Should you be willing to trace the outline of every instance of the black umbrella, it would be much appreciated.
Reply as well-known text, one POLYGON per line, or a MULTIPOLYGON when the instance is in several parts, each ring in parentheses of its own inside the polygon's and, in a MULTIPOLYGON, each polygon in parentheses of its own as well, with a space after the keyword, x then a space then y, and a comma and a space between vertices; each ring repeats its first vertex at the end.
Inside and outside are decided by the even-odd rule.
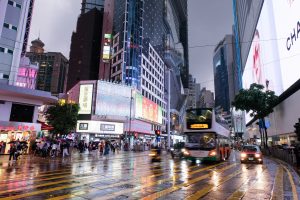
POLYGON ((6 144, 11 144, 17 142, 15 141, 11 141, 6 144))
POLYGON ((27 141, 20 141, 20 144, 27 144, 27 141))

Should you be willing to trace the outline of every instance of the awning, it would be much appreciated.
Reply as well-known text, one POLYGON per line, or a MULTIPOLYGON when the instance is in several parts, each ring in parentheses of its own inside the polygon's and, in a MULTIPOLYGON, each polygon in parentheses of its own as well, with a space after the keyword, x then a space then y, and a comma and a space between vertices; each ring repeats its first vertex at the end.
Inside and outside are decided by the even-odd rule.
POLYGON ((37 122, 41 124, 41 130, 48 130, 49 131, 54 129, 55 128, 49 125, 44 122, 39 121, 37 122))

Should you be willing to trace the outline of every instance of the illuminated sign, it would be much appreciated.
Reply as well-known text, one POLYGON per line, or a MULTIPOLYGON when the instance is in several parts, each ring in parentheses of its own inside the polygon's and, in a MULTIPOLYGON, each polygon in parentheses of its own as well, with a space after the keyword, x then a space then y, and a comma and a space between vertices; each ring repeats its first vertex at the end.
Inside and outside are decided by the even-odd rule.
POLYGON ((208 124, 191 124, 189 128, 194 129, 208 129, 209 128, 208 124))
POLYGON ((300 42, 298 41, 300 37, 300 1, 289 0, 281 1, 265 0, 263 5, 253 38, 253 40, 243 74, 243 87, 248 89, 251 83, 258 83, 268 87, 269 90, 273 90, 276 95, 280 95, 283 91, 287 90, 290 86, 298 80, 300 76, 299 63, 300 59, 299 55, 300 51, 300 42))
POLYGON ((135 101, 136 101, 135 117, 137 118, 146 120, 161 124, 162 124, 162 108, 155 103, 148 99, 144 97, 140 94, 136 94, 135 101))
POLYGON ((0 122, 0 131, 40 131, 41 129, 41 124, 37 123, 26 123, 10 122, 0 122))
POLYGON ((93 91, 93 84, 83 84, 85 85, 80 85, 79 106, 80 106, 79 114, 91 114, 92 103, 93 91))
POLYGON ((111 43, 112 35, 110 34, 104 34, 104 37, 103 52, 102 54, 103 62, 109 62, 109 61, 111 58, 111 43))

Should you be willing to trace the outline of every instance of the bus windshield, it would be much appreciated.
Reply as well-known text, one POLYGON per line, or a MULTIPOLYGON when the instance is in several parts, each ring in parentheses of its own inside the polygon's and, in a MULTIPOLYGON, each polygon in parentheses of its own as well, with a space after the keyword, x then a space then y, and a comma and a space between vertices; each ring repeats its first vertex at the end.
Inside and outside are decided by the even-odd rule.
POLYGON ((191 130, 194 129, 194 130, 201 129, 207 129, 211 128, 212 118, 212 109, 208 108, 197 108, 195 109, 190 109, 186 110, 186 127, 191 130))
POLYGON ((216 148, 216 146, 215 133, 193 133, 187 135, 187 140, 186 147, 189 148, 196 148, 202 150, 211 150, 216 148))

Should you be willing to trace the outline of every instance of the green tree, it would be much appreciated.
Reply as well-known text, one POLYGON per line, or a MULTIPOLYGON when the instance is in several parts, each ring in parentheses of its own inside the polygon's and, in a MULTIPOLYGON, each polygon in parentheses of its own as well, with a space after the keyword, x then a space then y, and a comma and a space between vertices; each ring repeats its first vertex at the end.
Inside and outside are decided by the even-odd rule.
MULTIPOLYGON (((262 127, 264 131, 265 135, 263 143, 265 147, 269 147, 267 143, 268 139, 267 128, 265 122, 265 117, 274 111, 273 110, 274 106, 278 103, 278 96, 275 95, 274 91, 272 91, 268 90, 264 91, 264 86, 259 84, 253 83, 250 87, 249 89, 242 89, 240 90, 238 95, 236 95, 234 100, 232 103, 236 110, 240 110, 248 112, 250 112, 250 116, 260 120, 262 123, 262 127)), ((261 131, 260 129, 261 137, 262 135, 261 131)))
POLYGON ((48 121, 48 123, 54 128, 53 131, 54 135, 58 134, 65 135, 69 133, 75 129, 77 121, 79 109, 79 105, 78 104, 68 103, 58 103, 49 107, 46 112, 46 117, 48 121))

